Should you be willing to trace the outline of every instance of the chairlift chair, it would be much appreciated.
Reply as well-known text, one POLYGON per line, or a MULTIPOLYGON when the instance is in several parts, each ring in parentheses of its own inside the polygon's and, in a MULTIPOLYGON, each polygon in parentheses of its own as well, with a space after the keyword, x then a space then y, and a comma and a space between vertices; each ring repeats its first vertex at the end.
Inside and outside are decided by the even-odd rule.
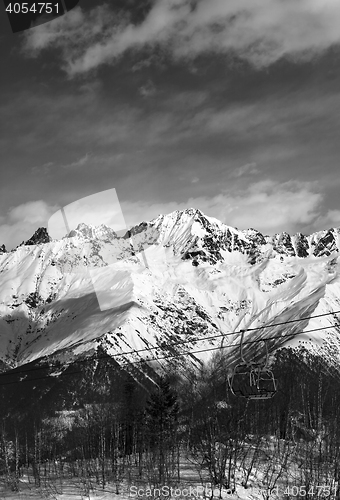
POLYGON ((246 361, 243 356, 243 348, 244 330, 241 331, 240 355, 242 362, 234 367, 232 375, 228 379, 229 386, 232 393, 236 396, 254 400, 265 399, 270 399, 277 393, 277 384, 273 372, 268 367, 268 351, 267 342, 264 340, 266 347, 266 358, 264 364, 249 362, 246 361))

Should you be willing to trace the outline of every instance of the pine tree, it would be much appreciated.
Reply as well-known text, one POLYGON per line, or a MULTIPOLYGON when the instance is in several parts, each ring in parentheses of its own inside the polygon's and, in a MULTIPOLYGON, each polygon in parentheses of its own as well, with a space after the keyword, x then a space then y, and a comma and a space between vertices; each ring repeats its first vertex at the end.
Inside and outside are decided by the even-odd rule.
POLYGON ((157 461, 158 475, 158 479, 160 484, 164 483, 164 479, 169 476, 173 470, 175 463, 177 440, 177 427, 179 407, 176 394, 171 388, 167 378, 161 378, 158 389, 151 395, 146 407, 146 423, 149 446, 157 461))

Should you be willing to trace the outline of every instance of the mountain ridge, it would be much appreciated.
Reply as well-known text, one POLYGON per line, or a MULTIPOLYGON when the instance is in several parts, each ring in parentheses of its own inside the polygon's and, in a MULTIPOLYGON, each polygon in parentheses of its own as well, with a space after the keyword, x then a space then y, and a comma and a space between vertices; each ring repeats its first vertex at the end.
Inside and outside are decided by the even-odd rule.
MULTIPOLYGON (((102 349, 120 362, 139 362, 145 358, 175 356, 162 361, 163 365, 174 363, 183 370, 209 360, 215 351, 225 352, 231 368, 239 357, 239 329, 254 327, 260 330, 247 333, 246 340, 257 341, 266 338, 271 353, 292 340, 288 335, 297 334, 294 341, 319 351, 332 364, 340 364, 339 320, 332 316, 317 320, 305 320, 285 328, 274 326, 279 322, 340 309, 340 266, 338 259, 340 229, 334 228, 307 236, 282 233, 266 237, 254 229, 242 230, 228 226, 196 209, 187 209, 156 217, 148 222, 144 221, 119 234, 104 225, 92 227, 83 223, 60 240, 51 240, 45 228, 11 252, 0 255, 0 360, 10 368, 59 356, 71 359, 102 349), (324 335, 303 333, 317 326, 326 328, 324 335), (143 353, 123 355, 119 359, 119 353, 144 349, 143 353), (273 325, 271 329, 260 329, 263 325, 273 325), (222 335, 234 332, 230 337, 222 335)), ((247 349, 248 357, 261 359, 264 343, 260 342, 247 349)))
MULTIPOLYGON (((271 235, 265 235, 253 228, 241 230, 223 223, 217 219, 203 214, 202 210, 190 208, 185 210, 178 210, 166 215, 161 214, 148 222, 144 221, 125 231, 120 231, 121 235, 125 234, 134 235, 139 233, 151 226, 157 228, 161 226, 176 225, 186 216, 192 217, 193 222, 200 222, 205 230, 212 225, 219 229, 225 237, 226 243, 226 249, 232 251, 240 249, 248 249, 252 247, 270 245, 277 253, 289 256, 306 257, 312 254, 316 256, 328 255, 335 251, 340 251, 340 228, 336 227, 314 232, 309 235, 305 235, 300 232, 291 235, 285 231, 271 235)), ((117 237, 118 233, 103 224, 95 226, 84 223, 80 223, 76 228, 71 230, 64 238, 81 237, 85 239, 106 239, 117 237)), ((33 245, 55 241, 49 235, 46 227, 39 227, 31 237, 19 246, 33 245)), ((1 245, 0 251, 6 252, 5 245, 1 245)))

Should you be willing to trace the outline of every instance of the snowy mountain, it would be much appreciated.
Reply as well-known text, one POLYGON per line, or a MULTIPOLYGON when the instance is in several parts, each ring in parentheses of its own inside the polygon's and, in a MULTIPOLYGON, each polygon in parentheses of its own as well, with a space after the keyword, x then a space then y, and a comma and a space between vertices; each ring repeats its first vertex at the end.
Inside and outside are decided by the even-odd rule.
MULTIPOLYGON (((104 225, 97 227, 81 224, 61 240, 51 240, 45 228, 38 229, 31 239, 10 252, 3 248, 0 253, 0 358, 3 370, 45 360, 58 360, 65 364, 101 351, 114 358, 118 365, 126 366, 127 361, 135 363, 137 370, 148 370, 139 362, 145 358, 156 371, 165 364, 184 369, 209 359, 222 347, 230 368, 239 360, 240 329, 266 327, 245 333, 245 342, 266 339, 270 354, 283 345, 304 345, 317 352, 330 362, 340 367, 340 323, 336 311, 340 311, 340 229, 331 229, 306 236, 299 234, 291 236, 286 233, 266 236, 253 229, 241 230, 231 227, 192 208, 159 216, 149 222, 143 222, 120 236, 104 225), (278 326, 274 324, 326 313, 331 314, 278 326)), ((245 358, 263 360, 265 343, 257 342, 244 345, 245 358)))

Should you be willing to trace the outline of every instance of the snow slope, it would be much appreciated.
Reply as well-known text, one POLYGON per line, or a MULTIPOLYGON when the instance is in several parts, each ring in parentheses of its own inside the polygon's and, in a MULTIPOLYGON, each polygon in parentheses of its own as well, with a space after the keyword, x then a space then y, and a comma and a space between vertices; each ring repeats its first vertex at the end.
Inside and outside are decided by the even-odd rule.
MULTIPOLYGON (((122 237, 106 226, 94 227, 81 224, 64 239, 51 241, 42 228, 30 240, 13 251, 0 253, 0 359, 9 369, 46 356, 56 355, 65 360, 102 348, 120 363, 130 360, 150 359, 153 366, 165 363, 187 366, 209 359, 222 346, 231 366, 238 361, 240 329, 267 327, 246 333, 245 341, 267 339, 270 352, 285 344, 304 344, 338 366, 340 358, 339 326, 338 313, 279 326, 273 326, 277 323, 340 310, 340 292, 339 229, 318 232, 307 237, 300 234, 293 236, 284 233, 268 237, 253 229, 242 231, 231 227, 194 209, 174 212, 136 226, 122 237), (292 341, 290 334, 297 334, 292 341)), ((245 356, 251 359, 264 358, 264 343, 245 345, 245 356)))

